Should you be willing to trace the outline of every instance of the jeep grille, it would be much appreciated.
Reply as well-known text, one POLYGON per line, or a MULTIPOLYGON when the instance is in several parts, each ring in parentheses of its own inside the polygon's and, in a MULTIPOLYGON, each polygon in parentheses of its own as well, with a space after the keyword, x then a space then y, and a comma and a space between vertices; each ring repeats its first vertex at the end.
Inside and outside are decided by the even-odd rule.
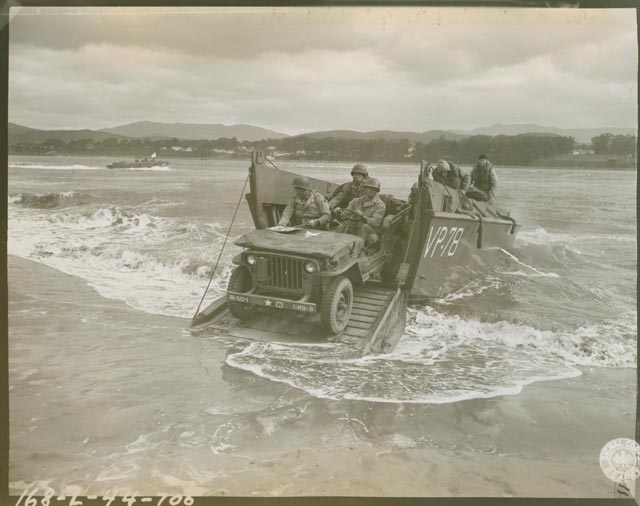
POLYGON ((268 287, 293 291, 302 291, 303 265, 304 261, 299 259, 276 256, 270 256, 260 255, 257 262, 258 276, 258 283, 263 286, 268 287))

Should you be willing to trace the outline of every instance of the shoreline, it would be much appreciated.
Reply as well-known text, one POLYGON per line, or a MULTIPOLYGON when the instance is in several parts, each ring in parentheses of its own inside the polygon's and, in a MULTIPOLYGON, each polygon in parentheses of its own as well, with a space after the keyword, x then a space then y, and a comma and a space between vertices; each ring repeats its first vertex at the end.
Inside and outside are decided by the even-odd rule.
POLYGON ((583 373, 573 378, 533 382, 516 394, 439 404, 386 404, 363 401, 328 401, 227 366, 225 360, 228 350, 213 341, 190 334, 183 319, 147 314, 116 300, 103 298, 83 280, 21 257, 8 255, 10 412, 10 492, 19 495, 25 483, 49 480, 52 487, 70 486, 79 493, 103 495, 107 490, 136 490, 138 494, 175 493, 258 496, 332 495, 404 497, 430 496, 503 497, 613 497, 613 485, 600 470, 598 458, 602 446, 616 437, 634 437, 636 370, 575 367, 583 373), (241 410, 236 403, 258 401, 266 402, 264 410, 250 416, 217 414, 241 410), (234 429, 225 440, 215 438, 229 423, 234 429), (184 425, 193 416, 199 417, 202 429, 184 425), (273 402, 284 397, 291 400, 279 412, 273 402), (213 435, 217 445, 210 447, 204 442, 213 435))

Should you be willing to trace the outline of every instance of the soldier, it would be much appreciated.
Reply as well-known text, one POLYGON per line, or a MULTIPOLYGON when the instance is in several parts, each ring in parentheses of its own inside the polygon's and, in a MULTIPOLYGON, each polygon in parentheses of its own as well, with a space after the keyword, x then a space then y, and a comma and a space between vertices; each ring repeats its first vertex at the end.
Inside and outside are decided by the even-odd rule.
POLYGON ((368 171, 365 165, 358 163, 352 167, 351 174, 354 181, 341 185, 334 193, 329 202, 330 209, 333 210, 340 207, 346 207, 354 198, 362 196, 364 193, 364 183, 368 176, 368 171))
POLYGON ((352 210, 360 218, 361 222, 358 230, 354 231, 355 235, 362 237, 365 242, 365 246, 369 247, 377 243, 379 239, 378 233, 387 208, 378 195, 380 188, 380 183, 378 179, 374 178, 367 178, 364 184, 364 195, 356 198, 351 201, 347 209, 352 210))
POLYGON ((291 225, 294 226, 302 225, 306 228, 325 229, 331 218, 328 204, 325 198, 319 193, 311 188, 308 178, 304 177, 296 177, 293 182, 293 186, 295 190, 295 194, 289 201, 281 216, 278 225, 283 226, 291 225))
POLYGON ((469 175, 462 171, 459 166, 449 161, 441 159, 438 162, 436 167, 433 172, 433 179, 438 182, 447 186, 464 191, 468 189, 470 180, 469 175))
POLYGON ((495 196, 495 191, 497 187, 497 178, 496 173, 491 163, 485 154, 481 154, 470 174, 471 184, 466 195, 470 198, 481 201, 486 201, 489 203, 493 203, 495 196))

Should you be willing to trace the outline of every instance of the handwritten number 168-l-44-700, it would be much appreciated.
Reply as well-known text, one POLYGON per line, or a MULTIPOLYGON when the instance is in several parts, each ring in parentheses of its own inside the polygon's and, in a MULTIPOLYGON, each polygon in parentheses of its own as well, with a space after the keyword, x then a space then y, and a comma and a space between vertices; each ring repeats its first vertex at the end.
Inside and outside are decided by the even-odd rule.
POLYGON ((102 506, 118 506, 123 505, 132 506, 137 503, 153 506, 193 506, 195 501, 191 496, 184 496, 177 494, 159 494, 155 496, 150 496, 138 497, 135 495, 113 496, 108 494, 101 497, 88 495, 86 498, 77 496, 57 495, 53 489, 48 488, 40 493, 37 487, 32 488, 28 487, 23 492, 17 501, 14 506, 80 506, 89 505, 84 500, 90 500, 93 505, 97 500, 102 501, 102 506))

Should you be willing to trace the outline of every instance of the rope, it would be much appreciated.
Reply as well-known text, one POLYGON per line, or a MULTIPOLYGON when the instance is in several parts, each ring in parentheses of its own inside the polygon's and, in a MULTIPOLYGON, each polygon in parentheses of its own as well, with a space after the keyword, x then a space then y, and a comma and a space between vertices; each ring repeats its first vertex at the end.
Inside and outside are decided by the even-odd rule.
POLYGON ((278 167, 269 159, 265 157, 265 160, 269 162, 273 167, 279 170, 280 170, 279 167, 278 167))
POLYGON ((221 257, 225 247, 242 200, 247 183, 249 181, 250 173, 246 178, 237 204, 230 224, 221 249, 219 254, 215 265, 206 288, 194 315, 193 318, 195 318, 199 313, 201 306, 208 291, 213 278, 218 266, 221 257))

